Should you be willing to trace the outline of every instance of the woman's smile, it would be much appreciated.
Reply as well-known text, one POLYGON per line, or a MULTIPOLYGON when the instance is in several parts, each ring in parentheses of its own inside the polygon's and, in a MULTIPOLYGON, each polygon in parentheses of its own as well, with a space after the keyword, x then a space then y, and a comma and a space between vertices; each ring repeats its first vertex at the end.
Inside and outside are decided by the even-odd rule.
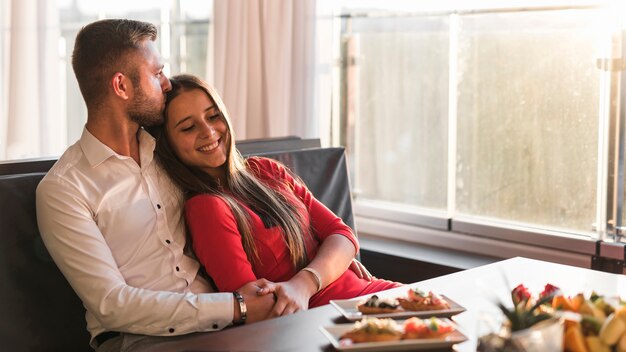
POLYGON ((221 139, 218 139, 218 140, 214 142, 203 146, 199 148, 197 148, 198 151, 203 152, 211 152, 215 150, 219 146, 220 142, 221 139))

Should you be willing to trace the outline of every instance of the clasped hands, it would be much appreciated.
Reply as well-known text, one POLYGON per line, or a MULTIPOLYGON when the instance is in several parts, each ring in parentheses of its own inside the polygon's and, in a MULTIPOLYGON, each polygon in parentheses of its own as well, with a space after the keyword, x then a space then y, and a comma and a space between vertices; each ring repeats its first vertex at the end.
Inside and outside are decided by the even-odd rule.
MULTIPOLYGON (((260 279, 248 283, 240 288, 238 292, 243 296, 247 306, 248 314, 247 322, 254 322, 280 316, 292 314, 300 311, 308 309, 309 300, 316 292, 317 287, 313 281, 307 276, 309 274, 300 271, 289 280, 282 282, 274 282, 264 279, 260 279)), ((349 267, 358 277, 370 281, 373 277, 364 266, 357 260, 353 260, 349 267)))

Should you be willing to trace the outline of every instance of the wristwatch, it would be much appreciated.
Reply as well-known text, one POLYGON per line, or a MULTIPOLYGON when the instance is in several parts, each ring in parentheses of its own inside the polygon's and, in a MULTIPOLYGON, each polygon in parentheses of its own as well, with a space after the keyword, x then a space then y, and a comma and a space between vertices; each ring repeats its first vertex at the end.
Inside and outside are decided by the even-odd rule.
POLYGON ((244 300, 242 295, 234 290, 233 294, 234 298, 238 301, 239 305, 240 313, 240 319, 236 321, 232 321, 234 325, 241 325, 245 324, 247 317, 247 308, 244 300))

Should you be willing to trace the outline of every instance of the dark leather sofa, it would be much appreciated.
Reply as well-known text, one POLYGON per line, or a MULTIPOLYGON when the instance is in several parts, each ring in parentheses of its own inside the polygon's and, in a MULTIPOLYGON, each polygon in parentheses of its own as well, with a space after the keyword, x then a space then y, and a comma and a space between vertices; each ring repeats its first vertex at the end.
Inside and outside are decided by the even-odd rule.
MULTIPOLYGON (((85 312, 81 302, 51 259, 41 240, 37 227, 35 209, 35 188, 55 160, 43 160, 0 164, 0 274, 0 343, 4 351, 90 351, 89 338, 84 317, 85 312)), ((340 148, 318 148, 319 141, 312 143, 308 140, 291 142, 282 140, 270 145, 262 141, 243 142, 239 148, 245 156, 261 155, 280 160, 301 177, 317 198, 343 218, 346 223, 354 229, 350 190, 344 150, 340 148)))

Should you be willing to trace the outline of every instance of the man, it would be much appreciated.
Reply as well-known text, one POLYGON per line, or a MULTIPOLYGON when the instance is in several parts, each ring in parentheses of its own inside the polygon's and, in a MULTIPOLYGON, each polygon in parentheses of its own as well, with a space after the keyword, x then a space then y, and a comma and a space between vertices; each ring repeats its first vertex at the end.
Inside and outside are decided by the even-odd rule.
POLYGON ((87 122, 80 140, 68 148, 40 183, 37 190, 37 215, 42 238, 53 259, 83 302, 86 309, 87 327, 92 337, 90 345, 99 351, 119 349, 149 335, 164 336, 218 330, 232 324, 257 321, 266 317, 273 306, 273 295, 264 295, 268 282, 261 280, 248 284, 238 290, 241 295, 230 293, 214 293, 209 283, 198 274, 199 264, 185 251, 185 228, 181 216, 182 196, 152 157, 156 141, 141 127, 162 123, 165 93, 171 89, 169 80, 163 73, 163 64, 154 42, 157 36, 156 28, 152 24, 131 20, 103 20, 89 24, 78 33, 71 62, 88 110, 87 122))

